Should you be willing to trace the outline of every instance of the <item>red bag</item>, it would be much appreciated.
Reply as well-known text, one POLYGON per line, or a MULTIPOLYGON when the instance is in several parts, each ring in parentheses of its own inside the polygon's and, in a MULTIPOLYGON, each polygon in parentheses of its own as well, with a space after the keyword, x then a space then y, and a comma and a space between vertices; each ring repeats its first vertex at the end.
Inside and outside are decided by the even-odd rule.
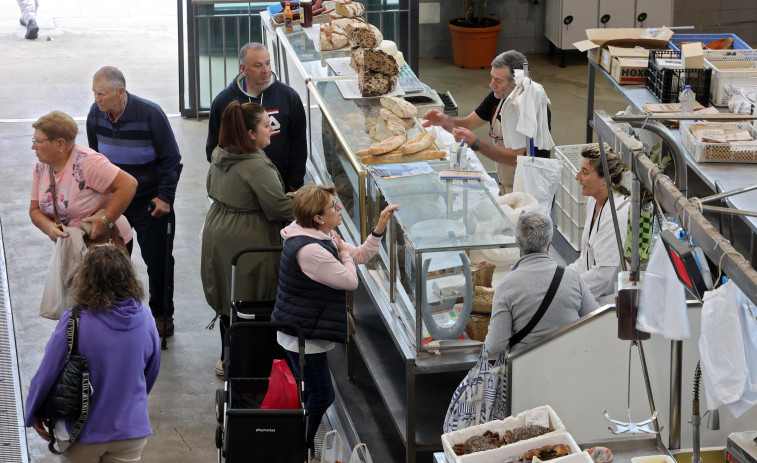
POLYGON ((273 362, 269 383, 268 391, 261 405, 260 409, 299 409, 300 407, 297 384, 290 369, 285 360, 276 358, 273 362))

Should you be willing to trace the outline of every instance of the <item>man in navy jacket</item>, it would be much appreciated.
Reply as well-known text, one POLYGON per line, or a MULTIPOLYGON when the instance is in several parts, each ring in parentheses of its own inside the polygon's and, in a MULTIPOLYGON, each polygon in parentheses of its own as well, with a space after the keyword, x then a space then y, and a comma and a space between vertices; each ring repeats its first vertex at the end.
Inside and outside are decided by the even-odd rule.
POLYGON ((210 163, 212 151, 217 147, 221 117, 226 107, 233 101, 258 103, 265 108, 273 127, 270 145, 263 150, 279 171, 288 191, 295 191, 303 185, 307 158, 306 119, 302 102, 296 91, 278 80, 271 70, 270 55, 263 44, 251 41, 242 47, 239 54, 240 72, 225 89, 220 92, 212 103, 209 118, 206 154, 210 163))
POLYGON ((126 92, 124 74, 115 67, 107 66, 97 71, 93 78, 94 103, 89 112, 86 123, 89 146, 107 157, 113 163, 137 179, 138 183, 136 194, 124 214, 135 231, 149 278, 150 308, 162 335, 165 320, 165 336, 173 335, 173 271, 174 261, 172 254, 175 219, 173 203, 181 169, 181 157, 176 140, 165 113, 157 104, 126 92))

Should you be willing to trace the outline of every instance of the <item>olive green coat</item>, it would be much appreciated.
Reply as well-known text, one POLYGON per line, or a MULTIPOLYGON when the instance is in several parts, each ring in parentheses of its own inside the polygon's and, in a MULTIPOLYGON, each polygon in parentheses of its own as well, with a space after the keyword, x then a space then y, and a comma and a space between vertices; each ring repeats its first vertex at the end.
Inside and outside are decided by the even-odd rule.
MULTIPOLYGON (((207 303, 219 314, 230 314, 231 263, 232 257, 238 250, 249 247, 276 246, 281 244, 280 229, 292 216, 292 194, 285 194, 283 182, 278 170, 261 149, 252 154, 233 154, 217 146, 212 155, 206 185, 209 197, 214 201, 207 214, 202 234, 201 275, 207 303)), ((238 261, 236 271, 236 293, 234 299, 244 301, 275 301, 280 253, 253 253, 242 256, 238 261)))

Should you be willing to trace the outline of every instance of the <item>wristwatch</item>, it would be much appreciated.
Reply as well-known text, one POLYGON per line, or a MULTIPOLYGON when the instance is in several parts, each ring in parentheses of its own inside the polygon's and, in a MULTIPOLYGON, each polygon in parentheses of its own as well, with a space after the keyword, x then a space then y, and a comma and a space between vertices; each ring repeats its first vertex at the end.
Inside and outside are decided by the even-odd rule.
POLYGON ((371 229, 371 235, 377 237, 377 238, 381 238, 384 236, 385 232, 380 234, 376 232, 375 231, 375 227, 371 229))
POLYGON ((479 151, 480 147, 480 138, 477 138, 476 141, 469 146, 471 150, 472 150, 475 152, 479 151))
POLYGON ((106 225, 109 229, 112 229, 114 227, 114 223, 110 222, 105 215, 106 214, 101 214, 101 216, 106 225))

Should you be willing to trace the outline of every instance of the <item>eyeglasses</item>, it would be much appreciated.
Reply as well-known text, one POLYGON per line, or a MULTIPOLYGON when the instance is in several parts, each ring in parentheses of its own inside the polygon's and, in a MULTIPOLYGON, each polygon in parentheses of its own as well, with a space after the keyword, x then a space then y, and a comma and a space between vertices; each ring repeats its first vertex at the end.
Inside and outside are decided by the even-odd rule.
POLYGON ((338 205, 336 201, 337 200, 332 200, 331 204, 328 205, 326 209, 333 208, 334 211, 337 212, 338 212, 338 205))
POLYGON ((49 138, 41 139, 32 138, 31 140, 34 145, 38 145, 42 144, 42 142, 51 140, 49 138))

